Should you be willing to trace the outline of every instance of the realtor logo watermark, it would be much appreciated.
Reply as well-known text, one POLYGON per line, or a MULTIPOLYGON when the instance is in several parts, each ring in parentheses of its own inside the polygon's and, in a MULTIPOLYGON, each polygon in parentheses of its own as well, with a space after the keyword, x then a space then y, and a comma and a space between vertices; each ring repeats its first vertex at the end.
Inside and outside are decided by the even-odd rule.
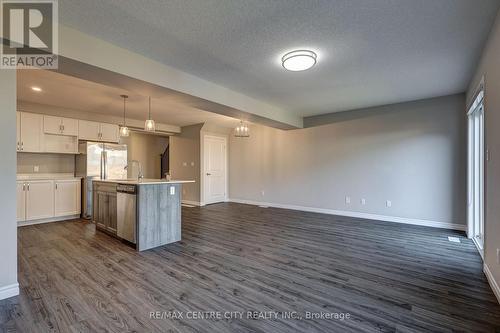
POLYGON ((0 54, 0 68, 5 69, 58 69, 58 5, 57 0, 0 0, 1 7, 2 48, 0 54))

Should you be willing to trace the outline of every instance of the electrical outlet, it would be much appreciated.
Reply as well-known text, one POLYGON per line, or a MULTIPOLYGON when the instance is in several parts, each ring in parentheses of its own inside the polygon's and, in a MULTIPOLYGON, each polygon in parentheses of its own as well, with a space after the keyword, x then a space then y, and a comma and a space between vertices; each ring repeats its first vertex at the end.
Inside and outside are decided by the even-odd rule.
POLYGON ((40 166, 36 165, 34 167, 34 172, 37 173, 39 172, 39 167, 40 166))
POLYGON ((351 202, 351 198, 348 196, 345 197, 345 202, 346 204, 350 204, 351 202))
POLYGON ((191 167, 194 167, 195 166, 195 162, 191 162, 191 167))
POLYGON ((388 208, 392 207, 392 201, 388 200, 386 201, 386 205, 388 208))
POLYGON ((183 162, 183 166, 186 167, 187 166, 187 162, 183 162))
POLYGON ((170 188, 170 195, 175 195, 175 188, 176 187, 172 186, 170 188))
POLYGON ((366 199, 362 198, 360 201, 361 205, 366 205, 366 199))

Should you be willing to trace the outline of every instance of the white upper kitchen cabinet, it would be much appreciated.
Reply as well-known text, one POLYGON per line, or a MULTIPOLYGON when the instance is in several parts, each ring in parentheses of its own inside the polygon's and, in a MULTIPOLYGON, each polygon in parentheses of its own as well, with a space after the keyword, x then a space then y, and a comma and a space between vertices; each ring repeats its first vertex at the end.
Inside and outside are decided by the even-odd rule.
POLYGON ((72 136, 78 136, 78 120, 74 119, 60 117, 50 116, 44 116, 44 133, 47 134, 59 135, 72 136))
POLYGON ((81 182, 79 178, 78 180, 67 180, 55 181, 55 217, 74 215, 80 214, 81 182))
POLYGON ((101 123, 89 121, 79 120, 79 140, 93 141, 112 142, 116 143, 119 142, 119 126, 112 124, 101 123))
POLYGON ((101 136, 100 140, 106 142, 119 142, 119 127, 118 125, 102 123, 100 125, 100 130, 101 136))
POLYGON ((25 221, 26 219, 26 199, 25 192, 26 186, 24 182, 17 182, 16 199, 17 197, 17 221, 25 221))
POLYGON ((54 217, 54 183, 51 179, 47 181, 30 181, 26 183, 26 220, 34 220, 54 217))
POLYGON ((21 112, 20 115, 20 147, 19 151, 26 152, 41 152, 43 147, 43 115, 21 112))
POLYGON ((16 138, 17 146, 17 151, 20 151, 21 147, 21 116, 20 112, 17 112, 16 115, 16 128, 17 140, 16 138))
POLYGON ((81 140, 94 141, 99 141, 100 137, 100 123, 96 122, 80 120, 78 122, 79 139, 81 140))

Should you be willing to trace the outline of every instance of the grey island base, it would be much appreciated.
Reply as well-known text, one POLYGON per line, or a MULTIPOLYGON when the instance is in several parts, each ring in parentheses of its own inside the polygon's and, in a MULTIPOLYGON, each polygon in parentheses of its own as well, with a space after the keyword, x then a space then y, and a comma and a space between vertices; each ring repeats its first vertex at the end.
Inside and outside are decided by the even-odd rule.
POLYGON ((172 181, 144 179, 140 181, 134 180, 93 180, 93 197, 92 220, 96 225, 97 229, 134 245, 139 252, 175 242, 181 241, 181 196, 183 183, 191 183, 195 181, 172 181))

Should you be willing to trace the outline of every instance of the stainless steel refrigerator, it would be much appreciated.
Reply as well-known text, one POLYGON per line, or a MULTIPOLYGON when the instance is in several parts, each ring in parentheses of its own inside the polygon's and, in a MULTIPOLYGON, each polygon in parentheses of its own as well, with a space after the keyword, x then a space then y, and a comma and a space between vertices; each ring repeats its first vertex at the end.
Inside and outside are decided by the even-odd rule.
POLYGON ((127 145, 89 142, 85 142, 79 144, 79 155, 76 156, 76 175, 83 178, 82 195, 82 205, 83 211, 82 216, 85 218, 90 218, 92 214, 92 192, 93 186, 92 181, 96 179, 127 179, 127 170, 125 170, 127 163, 127 145))

